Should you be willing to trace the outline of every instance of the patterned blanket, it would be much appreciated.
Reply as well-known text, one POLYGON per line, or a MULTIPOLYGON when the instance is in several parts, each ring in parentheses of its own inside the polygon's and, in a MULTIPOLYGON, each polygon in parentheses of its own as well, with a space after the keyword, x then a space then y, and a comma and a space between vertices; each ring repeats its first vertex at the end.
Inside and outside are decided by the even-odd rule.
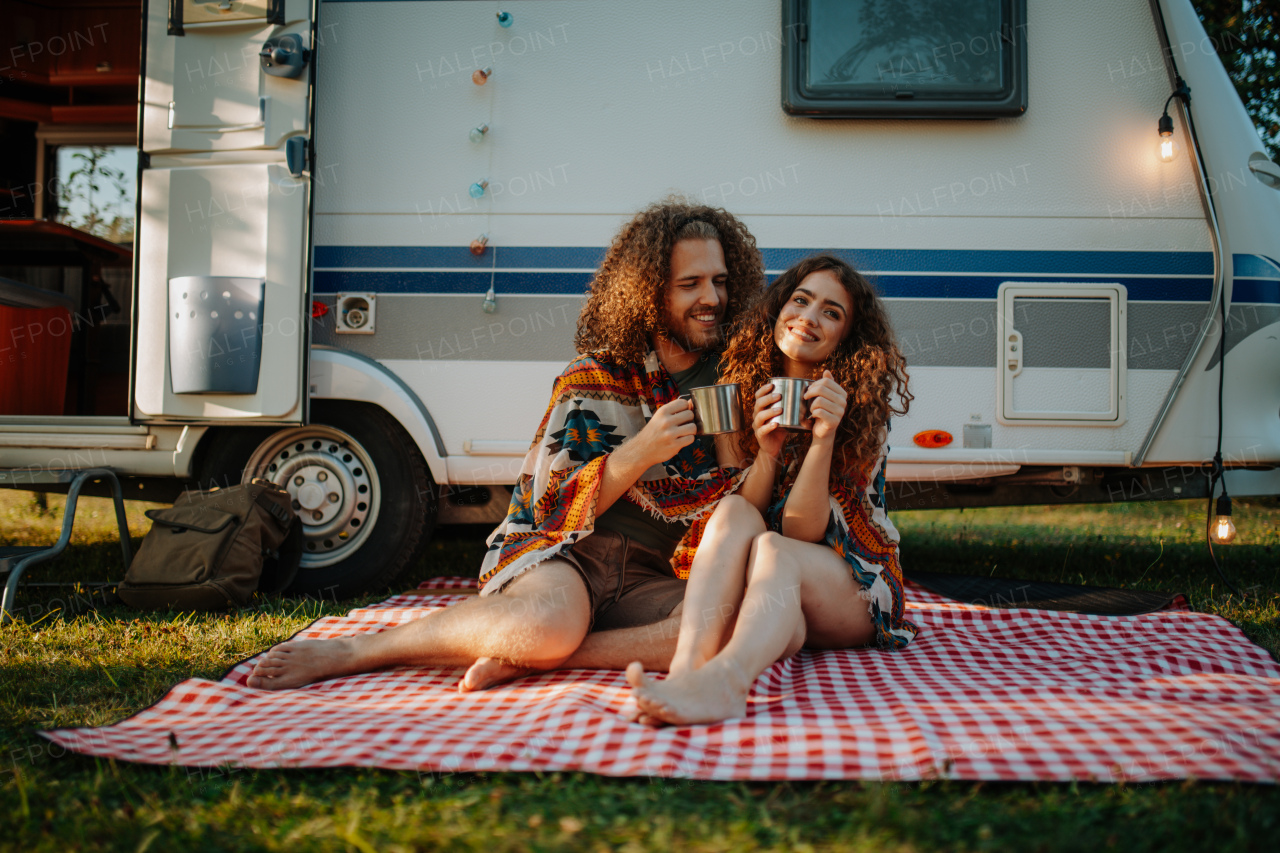
MULTIPOLYGON (((1138 616, 1108 617, 961 604, 909 586, 908 615, 923 631, 906 649, 804 653, 770 668, 756 681, 747 717, 717 725, 655 729, 627 722, 619 713, 629 693, 621 672, 560 671, 471 695, 455 692, 462 669, 398 669, 337 679, 290 691, 258 691, 244 685, 255 659, 236 664, 219 682, 193 678, 179 684, 156 704, 110 727, 49 730, 41 734, 72 751, 129 761, 197 767, 305 767, 370 766, 416 771, 432 777, 465 771, 579 770, 614 776, 648 775, 706 779, 904 779, 1148 781, 1189 777, 1275 783, 1280 777, 1280 665, 1223 618, 1178 608, 1138 616)), ((432 582, 426 596, 410 594, 311 624, 298 637, 323 638, 383 630, 474 593, 475 580, 446 579, 432 582)))
MULTIPOLYGON (((485 592, 496 591, 513 578, 570 546, 593 530, 601 476, 610 451, 640 432, 656 409, 680 396, 675 384, 652 351, 643 364, 620 361, 607 352, 578 356, 556 380, 548 407, 513 490, 507 518, 491 535, 479 577, 485 592)), ((624 496, 660 518, 692 522, 671 560, 678 577, 686 577, 707 520, 717 501, 737 488, 745 472, 719 468, 713 454, 707 453, 700 442, 694 442, 664 464, 652 467, 624 496)))

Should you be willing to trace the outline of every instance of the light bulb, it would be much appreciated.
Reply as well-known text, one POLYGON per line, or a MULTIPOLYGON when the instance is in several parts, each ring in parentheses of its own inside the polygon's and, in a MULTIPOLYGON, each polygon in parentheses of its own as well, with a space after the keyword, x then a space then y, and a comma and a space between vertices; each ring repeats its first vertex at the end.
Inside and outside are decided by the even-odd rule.
POLYGON ((486 67, 475 70, 471 78, 473 83, 479 86, 485 85, 489 77, 493 72, 492 67, 486 67))
POLYGON ((477 143, 482 141, 489 130, 489 126, 487 124, 483 124, 472 129, 469 133, 470 142, 477 143))
POLYGON ((1163 161, 1169 162, 1174 159, 1177 149, 1173 136, 1174 128, 1172 118, 1166 113, 1158 120, 1158 133, 1160 137, 1160 156, 1163 161))
POLYGON ((512 24, 514 19, 510 12, 503 11, 496 12, 496 14, 499 25, 504 28, 509 28, 512 24))
POLYGON ((489 238, 488 234, 484 233, 470 243, 470 252, 475 256, 480 256, 484 254, 489 238))
POLYGON ((483 197, 489 184, 488 180, 483 180, 472 184, 469 188, 469 194, 472 198, 477 199, 483 197))
POLYGON ((1231 502, 1229 496, 1225 493, 1216 500, 1216 517, 1211 527, 1210 538, 1216 544, 1229 544, 1236 538, 1237 530, 1231 518, 1231 502))

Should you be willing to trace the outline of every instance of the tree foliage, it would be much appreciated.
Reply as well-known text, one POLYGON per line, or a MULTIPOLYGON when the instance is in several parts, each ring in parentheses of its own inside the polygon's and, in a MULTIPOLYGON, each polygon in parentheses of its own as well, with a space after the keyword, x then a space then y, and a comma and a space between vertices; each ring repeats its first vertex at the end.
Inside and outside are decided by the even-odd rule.
POLYGON ((59 186, 59 202, 58 221, 113 242, 126 243, 132 241, 134 226, 133 210, 130 203, 132 176, 121 169, 113 168, 106 163, 110 149, 104 146, 91 146, 83 151, 76 151, 70 157, 77 163, 59 186))
POLYGON ((1280 0, 1193 0, 1207 34, 1217 48, 1219 57, 1234 84, 1272 159, 1280 159, 1280 0))

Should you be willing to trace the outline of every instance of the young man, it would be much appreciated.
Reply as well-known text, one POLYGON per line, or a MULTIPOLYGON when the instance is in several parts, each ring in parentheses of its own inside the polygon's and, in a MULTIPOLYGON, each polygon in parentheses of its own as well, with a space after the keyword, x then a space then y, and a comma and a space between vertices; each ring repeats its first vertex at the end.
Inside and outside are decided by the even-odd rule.
POLYGON ((715 383, 724 331, 764 283, 763 266, 753 238, 737 219, 719 209, 668 200, 640 212, 616 237, 589 288, 589 298, 579 317, 576 344, 581 355, 556 380, 550 404, 515 487, 508 519, 492 534, 481 572, 482 595, 383 632, 329 640, 287 642, 272 648, 256 665, 248 683, 257 689, 287 689, 338 676, 399 665, 468 667, 459 689, 477 690, 528 672, 565 667, 622 668, 637 658, 655 669, 666 669, 675 646, 684 581, 711 508, 739 485, 743 472, 719 466, 714 443, 697 435, 689 402, 680 396, 685 389, 715 383))

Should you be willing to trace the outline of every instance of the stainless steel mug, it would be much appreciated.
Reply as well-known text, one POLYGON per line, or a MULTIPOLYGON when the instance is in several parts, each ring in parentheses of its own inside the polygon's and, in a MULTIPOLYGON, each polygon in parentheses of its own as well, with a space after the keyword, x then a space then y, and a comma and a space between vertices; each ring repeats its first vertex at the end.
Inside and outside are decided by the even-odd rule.
POLYGON ((796 430, 806 430, 810 428, 802 423, 809 417, 809 401, 803 398, 804 391, 811 385, 811 380, 793 378, 775 377, 770 380, 776 392, 782 395, 780 403, 782 407, 781 414, 774 419, 782 428, 796 430))
POLYGON ((688 392, 692 400, 698 434, 707 435, 735 432, 741 428, 741 412, 738 383, 731 383, 693 388, 688 392))

